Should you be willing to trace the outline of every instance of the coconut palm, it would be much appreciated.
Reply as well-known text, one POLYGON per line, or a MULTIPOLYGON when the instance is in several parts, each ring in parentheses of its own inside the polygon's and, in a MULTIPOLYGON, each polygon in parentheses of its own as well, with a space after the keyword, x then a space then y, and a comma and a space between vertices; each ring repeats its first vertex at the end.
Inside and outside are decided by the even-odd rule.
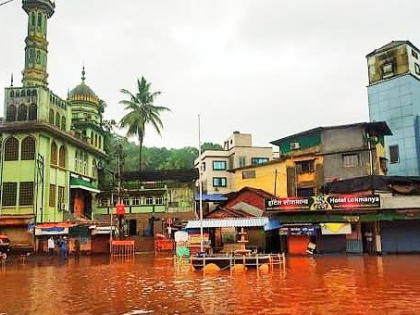
POLYGON ((121 92, 128 97, 128 100, 122 100, 118 103, 125 105, 125 110, 129 112, 122 118, 119 124, 121 128, 127 128, 127 137, 136 137, 139 142, 139 172, 141 171, 142 159, 142 151, 145 134, 146 125, 152 125, 156 132, 160 135, 163 128, 163 124, 160 117, 161 113, 166 111, 170 111, 170 109, 166 107, 154 105, 155 98, 161 94, 161 92, 150 92, 151 83, 147 81, 143 76, 141 79, 137 79, 137 91, 134 93, 122 88, 121 92))

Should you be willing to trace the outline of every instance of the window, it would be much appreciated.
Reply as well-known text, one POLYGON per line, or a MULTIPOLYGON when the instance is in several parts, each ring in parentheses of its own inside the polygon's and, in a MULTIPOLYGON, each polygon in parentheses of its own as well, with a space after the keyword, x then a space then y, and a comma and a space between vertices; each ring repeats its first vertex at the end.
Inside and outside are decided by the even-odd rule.
POLYGON ((240 169, 241 167, 245 167, 246 165, 246 157, 244 156, 240 156, 239 159, 239 165, 240 169))
POLYGON ((314 172, 314 161, 312 160, 308 161, 300 161, 295 163, 296 167, 296 172, 299 174, 310 173, 314 172))
POLYGON ((97 171, 97 164, 95 159, 93 159, 92 164, 92 177, 96 178, 98 176, 97 171))
POLYGON ((20 183, 19 200, 19 205, 22 206, 29 206, 33 205, 34 195, 34 183, 32 182, 22 182, 20 183))
POLYGON ((387 63, 382 66, 382 74, 383 78, 386 78, 394 75, 393 63, 391 62, 392 63, 387 63))
POLYGON ((90 136, 91 144, 92 146, 94 142, 94 135, 92 131, 91 134, 91 138, 90 136))
POLYGON ((20 121, 26 121, 27 119, 27 107, 23 104, 21 104, 18 109, 18 115, 17 120, 20 121))
POLYGON ((59 206, 61 210, 64 210, 62 204, 66 203, 65 202, 65 187, 61 186, 58 186, 58 200, 59 206))
POLYGON ((213 170, 226 170, 226 161, 213 161, 213 170))
POLYGON ((148 195, 145 199, 145 204, 148 205, 153 205, 153 197, 149 196, 148 195))
POLYGON ((31 104, 29 107, 29 113, 28 118, 31 122, 32 121, 37 119, 37 108, 36 104, 31 104))
POLYGON ((94 144, 96 148, 98 145, 98 137, 96 133, 95 135, 95 144, 94 144))
POLYGON ((164 203, 164 198, 161 196, 157 197, 156 196, 155 203, 157 205, 163 205, 164 203))
POLYGON ((79 153, 77 152, 76 151, 75 158, 75 162, 74 160, 75 164, 75 172, 78 172, 79 166, 79 155, 78 157, 79 153))
POLYGON ((269 160, 268 158, 254 157, 252 158, 251 159, 251 164, 254 165, 258 165, 263 164, 268 162, 269 160))
POLYGON ((132 205, 137 206, 141 205, 140 204, 140 198, 138 197, 133 197, 132 201, 132 205))
POLYGON ((50 161, 52 165, 57 165, 57 146, 55 142, 53 142, 51 146, 51 154, 50 161))
POLYGON ((124 198, 123 203, 125 205, 130 206, 130 199, 128 198, 124 198))
POLYGON ((227 187, 227 178, 225 177, 213 177, 213 187, 227 187))
POLYGON ((315 195, 314 190, 314 188, 298 188, 297 191, 297 196, 300 197, 310 197, 315 195))
POLYGON ((11 122, 11 121, 15 121, 16 119, 16 107, 14 105, 10 105, 7 110, 6 121, 11 122))
POLYGON ((61 122, 61 118, 59 113, 56 113, 56 118, 55 123, 56 127, 60 128, 61 122))
POLYGON ((21 160, 34 160, 35 158, 35 140, 31 137, 27 136, 22 142, 21 149, 21 160))
POLYGON ((60 148, 59 153, 59 166, 63 168, 67 167, 66 166, 66 151, 64 146, 63 144, 60 148))
POLYGON ((55 208, 56 206, 56 185, 52 184, 50 184, 49 195, 49 206, 55 208))
POLYGON ((245 179, 256 178, 256 174, 255 170, 249 170, 247 171, 242 171, 242 179, 245 179))
POLYGON ((414 66, 415 64, 415 73, 419 75, 420 75, 420 68, 419 64, 415 63, 414 66))
POLYGON ((400 160, 399 155, 399 146, 397 145, 391 145, 390 147, 389 145, 390 159, 390 163, 393 164, 399 163, 400 160))
POLYGON ((84 153, 83 156, 83 174, 88 175, 88 157, 87 153, 84 153))
POLYGON ((418 55, 416 51, 412 50, 411 49, 412 55, 415 59, 418 59, 418 55))
POLYGON ((66 129, 66 117, 64 116, 62 116, 61 121, 61 128, 64 132, 66 129))
POLYGON ((5 141, 5 161, 17 161, 19 157, 19 143, 17 139, 13 137, 10 138, 5 141))
POLYGON ((17 183, 5 182, 3 185, 3 196, 2 205, 5 206, 16 206, 17 198, 17 183))
POLYGON ((42 17, 41 13, 38 13, 38 27, 40 28, 42 25, 42 17))
POLYGON ((343 160, 343 167, 348 168, 354 167, 358 167, 360 164, 360 158, 359 154, 346 154, 342 156, 343 160))
POLYGON ((51 109, 50 108, 49 115, 49 123, 52 125, 54 125, 54 116, 55 118, 54 111, 51 109))

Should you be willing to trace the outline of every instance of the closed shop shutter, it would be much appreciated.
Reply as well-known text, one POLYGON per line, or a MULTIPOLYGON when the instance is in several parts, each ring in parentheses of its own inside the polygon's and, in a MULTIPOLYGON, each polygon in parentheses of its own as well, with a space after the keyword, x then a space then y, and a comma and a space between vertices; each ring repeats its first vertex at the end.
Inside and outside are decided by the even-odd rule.
POLYGON ((381 228, 382 250, 385 253, 405 253, 420 252, 420 221, 416 220, 411 221, 403 221, 381 222, 381 228))
POLYGON ((290 236, 292 235, 288 236, 288 253, 291 254, 299 254, 297 255, 307 254, 306 251, 308 244, 310 240, 309 236, 303 236, 305 235, 299 236, 290 236))
POLYGON ((346 242, 346 236, 347 235, 344 234, 340 235, 321 235, 319 239, 319 244, 317 244, 317 251, 323 253, 338 253, 342 252, 342 253, 346 252, 347 245, 346 242))

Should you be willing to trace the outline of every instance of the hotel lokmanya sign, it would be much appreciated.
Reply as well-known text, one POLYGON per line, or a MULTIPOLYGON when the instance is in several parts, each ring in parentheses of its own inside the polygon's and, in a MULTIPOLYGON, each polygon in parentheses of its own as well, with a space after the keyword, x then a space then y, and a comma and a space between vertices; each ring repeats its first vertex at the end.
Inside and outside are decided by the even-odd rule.
POLYGON ((302 197, 274 198, 265 199, 265 206, 267 211, 280 210, 332 210, 342 210, 358 208, 380 208, 380 195, 362 195, 364 196, 356 195, 318 195, 320 196, 302 197))

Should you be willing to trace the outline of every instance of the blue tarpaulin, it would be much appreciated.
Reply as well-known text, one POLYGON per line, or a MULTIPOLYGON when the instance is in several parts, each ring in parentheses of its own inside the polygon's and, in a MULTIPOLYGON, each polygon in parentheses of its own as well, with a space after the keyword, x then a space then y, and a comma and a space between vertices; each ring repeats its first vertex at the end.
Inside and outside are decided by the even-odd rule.
MULTIPOLYGON (((202 200, 208 202, 217 202, 226 201, 227 199, 227 197, 221 194, 202 194, 202 200)), ((195 200, 198 201, 200 200, 200 195, 198 194, 195 195, 195 200)))
POLYGON ((281 228, 280 227, 280 221, 276 219, 269 219, 269 220, 264 226, 264 231, 269 231, 273 230, 281 228))

